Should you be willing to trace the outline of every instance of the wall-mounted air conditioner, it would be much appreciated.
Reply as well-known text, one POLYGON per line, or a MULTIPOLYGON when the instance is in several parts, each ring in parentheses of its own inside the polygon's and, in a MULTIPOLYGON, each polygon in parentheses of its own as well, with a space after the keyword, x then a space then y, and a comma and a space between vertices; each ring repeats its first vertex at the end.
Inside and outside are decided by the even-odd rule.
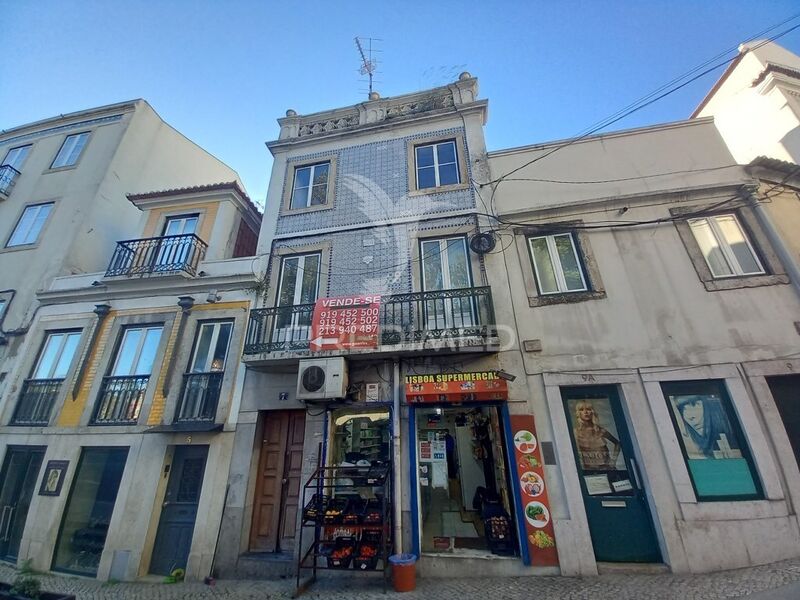
POLYGON ((347 392, 348 380, 346 363, 343 357, 301 360, 299 364, 296 398, 300 400, 323 401, 344 398, 347 392))

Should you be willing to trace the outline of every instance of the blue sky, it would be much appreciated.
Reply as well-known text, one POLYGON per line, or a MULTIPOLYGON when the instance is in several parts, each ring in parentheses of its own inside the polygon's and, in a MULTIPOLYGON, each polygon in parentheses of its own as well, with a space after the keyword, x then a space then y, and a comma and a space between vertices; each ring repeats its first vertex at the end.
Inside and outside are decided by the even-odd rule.
MULTIPOLYGON (((146 98, 165 120, 239 172, 251 196, 259 202, 265 197, 271 161, 263 142, 278 137, 277 119, 290 107, 302 114, 352 104, 366 98, 353 36, 382 38, 377 91, 388 96, 445 84, 466 69, 479 78, 481 96, 491 101, 486 136, 490 150, 572 136, 709 58, 800 10, 796 0, 728 1, 458 2, 322 2, 98 1, 39 0, 3 3, 4 56, 0 68, 0 128, 8 128, 54 115, 140 97, 146 98)), ((722 69, 613 126, 612 130, 687 118, 722 69)), ((800 28, 778 41, 800 55, 800 28)))

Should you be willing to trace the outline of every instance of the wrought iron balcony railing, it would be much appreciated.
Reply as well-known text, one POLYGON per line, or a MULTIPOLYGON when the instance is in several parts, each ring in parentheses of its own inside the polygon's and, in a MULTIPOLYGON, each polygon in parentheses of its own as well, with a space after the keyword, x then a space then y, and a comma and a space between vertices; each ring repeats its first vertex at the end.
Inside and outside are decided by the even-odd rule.
POLYGON ((142 275, 156 273, 164 273, 185 272, 194 277, 197 273, 197 268, 200 262, 205 256, 207 244, 194 234, 184 234, 122 241, 118 242, 105 276, 123 276, 142 275))
POLYGON ((52 410, 64 379, 29 379, 25 381, 11 421, 11 425, 48 426, 52 410))
POLYGON ((9 165, 2 165, 0 168, 0 196, 7 197, 9 196, 20 174, 15 168, 9 165))
POLYGON ((104 425, 135 425, 138 420, 150 375, 135 375, 133 376, 108 376, 104 378, 92 421, 93 424, 104 425))
MULTIPOLYGON (((495 335, 495 320, 490 287, 480 287, 420 292, 382 297, 380 312, 380 344, 386 346, 446 339, 470 337, 486 338, 495 335)), ((298 305, 255 309, 250 312, 244 354, 258 354, 266 352, 308 350, 314 304, 298 305)))
POLYGON ((184 377, 180 403, 176 412, 175 422, 213 422, 215 418, 223 379, 224 372, 186 373, 184 377))

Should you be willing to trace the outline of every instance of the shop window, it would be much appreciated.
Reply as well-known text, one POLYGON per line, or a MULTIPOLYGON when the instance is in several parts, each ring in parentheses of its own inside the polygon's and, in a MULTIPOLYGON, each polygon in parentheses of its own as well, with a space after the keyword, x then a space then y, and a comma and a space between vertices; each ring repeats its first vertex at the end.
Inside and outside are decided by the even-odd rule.
POLYGON ((62 522, 56 546, 52 569, 95 577, 104 546, 128 452, 128 448, 84 448, 76 472, 62 522))
POLYGON ((684 457, 697 497, 700 501, 757 499, 763 497, 751 456, 723 381, 688 381, 684 382, 666 382, 661 384, 684 457))
POLYGON ((496 406, 472 407, 446 407, 415 410, 417 441, 417 474, 421 511, 421 549, 425 552, 466 553, 480 551, 504 555, 515 555, 517 548, 507 461, 500 418, 496 406))
POLYGON ((391 455, 391 440, 389 411, 382 408, 368 410, 364 407, 359 409, 341 409, 332 412, 332 441, 330 459, 330 464, 336 466, 363 466, 379 464, 389 464, 391 455))

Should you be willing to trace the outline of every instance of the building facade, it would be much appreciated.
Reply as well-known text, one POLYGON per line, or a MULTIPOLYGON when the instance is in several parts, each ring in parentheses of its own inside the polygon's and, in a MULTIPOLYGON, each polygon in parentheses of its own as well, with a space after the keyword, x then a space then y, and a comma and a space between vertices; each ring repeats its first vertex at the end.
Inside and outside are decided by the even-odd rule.
MULTIPOLYGON (((453 565, 462 572, 488 564, 507 563, 507 572, 521 572, 524 558, 514 542, 501 555, 490 548, 483 530, 481 506, 490 502, 506 530, 504 540, 516 539, 518 497, 509 475, 510 413, 525 405, 509 401, 506 383, 495 375, 498 334, 483 256, 469 248, 483 212, 471 181, 488 177, 483 131, 487 102, 477 98, 477 81, 465 73, 453 85, 388 99, 376 97, 355 106, 301 116, 290 110, 280 121, 280 139, 267 144, 275 157, 258 254, 271 256, 259 309, 252 310, 243 359, 247 369, 234 446, 230 484, 217 559, 220 570, 248 577, 294 573, 299 555, 313 561, 313 529, 300 525, 313 489, 303 489, 317 468, 326 467, 335 481, 350 480, 340 469, 389 467, 392 471, 392 491, 374 492, 376 500, 386 499, 392 514, 391 548, 425 554, 420 570, 437 573, 453 554, 464 557, 453 565), (372 322, 361 339, 336 340, 348 327, 329 313, 321 330, 319 311, 329 299, 343 308, 354 302, 372 322), (306 369, 318 367, 326 377, 346 377, 348 381, 330 401, 319 403, 303 392, 306 369), (439 378, 439 390, 432 397, 427 381, 439 378), (447 447, 433 460, 430 447, 447 447), (453 465, 463 461, 464 481, 453 465)), ((351 490, 339 493, 345 512, 362 510, 370 495, 351 490)))
POLYGON ((138 221, 138 235, 118 241, 104 252, 105 271, 58 277, 37 295, 39 305, 0 405, 0 449, 4 457, 0 494, 6 535, 0 545, 3 560, 32 561, 33 568, 107 579, 128 580, 150 574, 169 575, 180 568, 188 579, 201 579, 210 573, 220 519, 244 372, 239 359, 246 329, 250 287, 255 283, 254 253, 261 215, 236 182, 128 196, 138 221))
POLYGON ((562 573, 594 574, 607 562, 665 563, 673 572, 703 572, 748 566, 797 556, 799 530, 796 511, 797 462, 789 440, 800 437, 794 419, 798 390, 798 291, 789 276, 781 239, 772 235, 772 222, 797 220, 796 190, 784 176, 776 198, 776 172, 793 167, 776 160, 757 169, 736 164, 711 119, 705 118, 588 138, 489 153, 495 200, 498 226, 509 239, 507 248, 489 269, 491 286, 509 286, 513 312, 497 319, 516 323, 519 344, 500 356, 502 368, 527 378, 532 410, 540 427, 540 443, 554 445, 546 472, 562 573))
POLYGON ((0 135, 0 276, 0 395, 38 307, 35 291, 48 288, 53 277, 101 271, 106 268, 107 252, 117 241, 137 237, 139 211, 126 198, 126 194, 238 180, 236 172, 172 128, 142 99, 68 114, 5 130, 0 135))

